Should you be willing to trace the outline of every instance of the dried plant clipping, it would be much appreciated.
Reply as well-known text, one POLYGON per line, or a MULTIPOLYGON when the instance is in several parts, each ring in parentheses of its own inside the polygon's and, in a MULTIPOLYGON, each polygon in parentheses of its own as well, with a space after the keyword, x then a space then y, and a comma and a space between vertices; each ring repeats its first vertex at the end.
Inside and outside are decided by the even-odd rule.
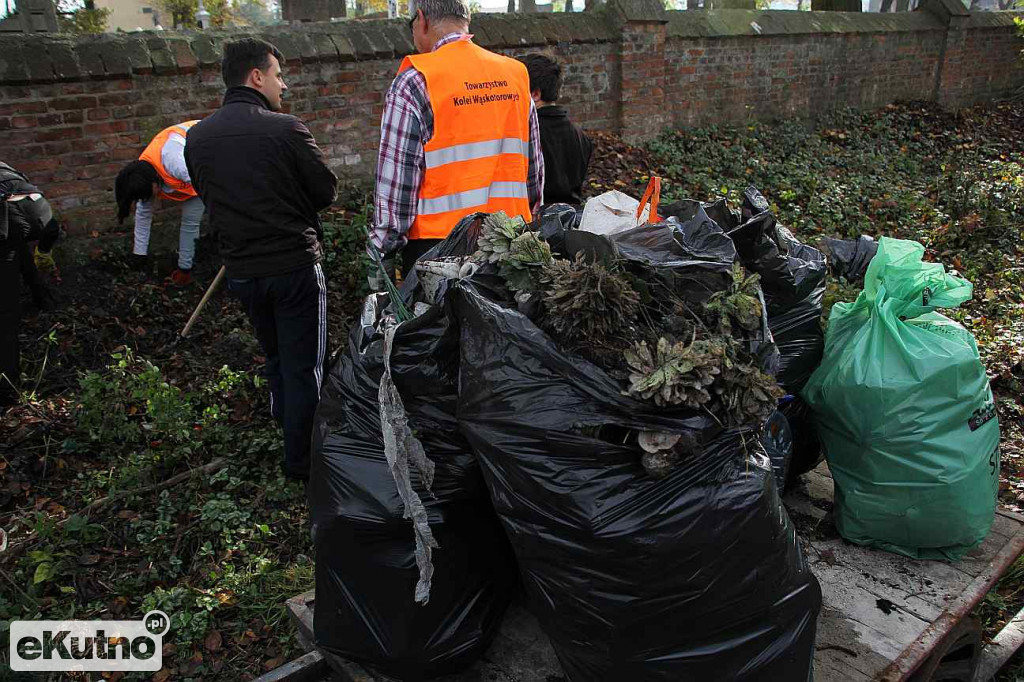
POLYGON ((535 232, 524 232, 512 241, 507 252, 499 260, 499 271, 506 280, 510 288, 515 291, 537 292, 540 287, 543 267, 553 262, 550 246, 535 232))
POLYGON ((503 211, 498 211, 484 218, 481 224, 481 232, 477 242, 477 251, 472 259, 480 263, 495 263, 500 261, 509 253, 513 241, 526 231, 526 223, 521 217, 511 218, 503 211))
POLYGON ((588 263, 579 253, 573 261, 555 259, 543 268, 541 276, 544 314, 542 324, 562 346, 578 351, 601 365, 621 363, 621 354, 636 333, 633 326, 640 312, 640 296, 622 274, 599 263, 588 263))
POLYGON ((630 372, 628 394, 646 400, 653 400, 658 406, 681 406, 697 410, 711 401, 712 395, 709 389, 721 371, 726 352, 723 340, 696 340, 689 344, 681 342, 671 344, 662 336, 652 352, 646 341, 640 342, 624 353, 630 372))
POLYGON ((717 318, 722 332, 726 334, 732 333, 734 322, 741 330, 754 331, 760 327, 762 319, 762 306, 758 297, 760 276, 756 274, 748 276, 740 263, 733 263, 733 283, 729 290, 714 293, 705 304, 706 311, 717 318))

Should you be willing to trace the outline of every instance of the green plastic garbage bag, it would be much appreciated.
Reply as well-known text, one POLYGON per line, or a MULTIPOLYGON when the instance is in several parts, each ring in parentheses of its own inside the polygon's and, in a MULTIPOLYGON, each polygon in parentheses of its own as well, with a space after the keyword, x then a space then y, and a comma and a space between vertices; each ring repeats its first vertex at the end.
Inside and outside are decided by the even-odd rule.
POLYGON ((883 238, 865 276, 864 289, 853 304, 836 303, 828 322, 824 359, 801 393, 814 412, 835 484, 834 516, 838 531, 847 540, 919 558, 958 558, 986 537, 994 517, 999 475, 999 428, 990 387, 972 334, 934 309, 956 307, 973 295, 971 283, 946 273, 941 264, 922 262, 924 248, 917 242, 883 238))

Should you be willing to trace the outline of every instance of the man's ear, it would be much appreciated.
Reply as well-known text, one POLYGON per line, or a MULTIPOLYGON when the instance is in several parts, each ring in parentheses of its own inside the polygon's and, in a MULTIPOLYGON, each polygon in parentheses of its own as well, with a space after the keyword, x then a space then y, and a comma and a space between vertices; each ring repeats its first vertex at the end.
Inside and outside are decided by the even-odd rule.
POLYGON ((259 89, 262 84, 263 78, 263 73, 257 68, 253 68, 249 73, 247 78, 246 83, 252 85, 255 89, 259 89))
POLYGON ((531 96, 535 103, 539 103, 541 100, 541 92, 539 88, 531 91, 531 96))

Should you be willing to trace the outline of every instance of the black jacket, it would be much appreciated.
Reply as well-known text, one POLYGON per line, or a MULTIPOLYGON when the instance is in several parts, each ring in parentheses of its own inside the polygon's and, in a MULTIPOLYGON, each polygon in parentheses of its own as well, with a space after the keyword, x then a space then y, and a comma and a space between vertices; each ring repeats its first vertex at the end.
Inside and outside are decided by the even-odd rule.
POLYGON ((563 203, 578 205, 582 204, 582 187, 593 150, 593 144, 580 128, 571 122, 565 109, 559 106, 552 105, 539 108, 538 113, 541 143, 544 159, 545 177, 543 197, 544 204, 563 203))
POLYGON ((60 228, 45 197, 36 200, 26 199, 10 203, 7 198, 12 195, 41 193, 38 187, 32 184, 25 175, 5 163, 0 162, 0 262, 12 262, 24 244, 38 240, 40 250, 48 252, 59 236, 60 228))
POLYGON ((320 261, 322 231, 317 212, 331 205, 337 194, 337 179, 325 163, 323 155, 306 126, 294 116, 272 112, 265 97, 256 90, 242 86, 227 89, 221 109, 192 127, 186 139, 185 159, 193 185, 206 207, 229 278, 251 278, 282 274, 320 261))

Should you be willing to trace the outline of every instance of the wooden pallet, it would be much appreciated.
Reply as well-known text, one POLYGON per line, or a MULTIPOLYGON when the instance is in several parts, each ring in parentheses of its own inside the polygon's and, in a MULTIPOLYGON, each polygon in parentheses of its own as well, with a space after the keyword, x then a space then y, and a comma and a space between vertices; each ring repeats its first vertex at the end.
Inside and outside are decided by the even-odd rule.
MULTIPOLYGON (((970 612, 1024 549, 1024 517, 1000 510, 988 538, 960 562, 924 561, 846 543, 837 535, 830 516, 834 484, 824 463, 805 476, 785 500, 809 562, 823 589, 823 607, 819 618, 815 656, 815 679, 819 682, 926 682, 913 673, 936 662, 928 658, 941 655, 952 639, 958 637, 970 612)), ((564 679, 550 645, 536 622, 520 604, 512 606, 495 641, 486 655, 464 674, 444 679, 448 682, 551 682, 564 679)), ((313 647, 314 595, 312 591, 287 600, 287 607, 298 627, 300 640, 309 652, 307 662, 320 671, 321 679, 342 682, 392 682, 388 677, 313 647)), ((275 678, 272 682, 308 682, 308 678, 275 678)))
POLYGON ((914 560, 884 551, 849 544, 839 537, 826 510, 831 508, 834 486, 826 464, 803 476, 800 485, 784 500, 798 528, 804 552, 823 589, 823 608, 819 620, 815 659, 815 679, 827 682, 895 682, 907 680, 942 646, 1024 549, 1024 516, 999 510, 987 539, 959 562, 914 560))

